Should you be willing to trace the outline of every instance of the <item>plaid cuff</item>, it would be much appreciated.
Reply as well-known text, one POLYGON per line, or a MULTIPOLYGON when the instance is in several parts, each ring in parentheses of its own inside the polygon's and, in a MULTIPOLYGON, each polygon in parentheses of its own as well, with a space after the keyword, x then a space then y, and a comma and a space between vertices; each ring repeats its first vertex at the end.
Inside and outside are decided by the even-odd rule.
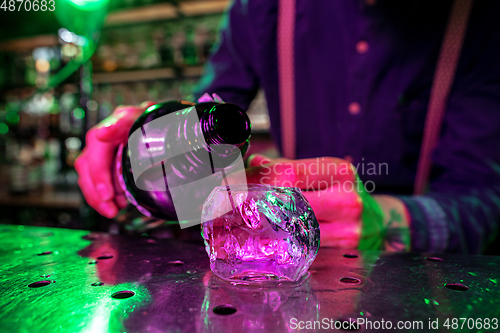
POLYGON ((448 245, 450 231, 446 219, 446 215, 438 203, 432 198, 424 196, 407 196, 405 197, 399 197, 407 207, 411 217, 411 223, 410 227, 411 233, 411 250, 415 252, 429 252, 440 253, 445 251, 448 245))

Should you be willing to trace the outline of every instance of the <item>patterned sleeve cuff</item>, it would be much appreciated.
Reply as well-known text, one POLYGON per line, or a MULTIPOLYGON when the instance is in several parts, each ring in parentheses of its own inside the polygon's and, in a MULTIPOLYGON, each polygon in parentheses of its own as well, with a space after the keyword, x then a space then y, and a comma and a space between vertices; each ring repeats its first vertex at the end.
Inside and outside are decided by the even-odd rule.
POLYGON ((403 196, 399 197, 406 205, 411 217, 411 223, 410 227, 411 233, 411 251, 418 252, 429 252, 440 253, 445 251, 447 247, 449 239, 449 230, 446 219, 446 215, 440 205, 433 198, 422 196, 403 196))

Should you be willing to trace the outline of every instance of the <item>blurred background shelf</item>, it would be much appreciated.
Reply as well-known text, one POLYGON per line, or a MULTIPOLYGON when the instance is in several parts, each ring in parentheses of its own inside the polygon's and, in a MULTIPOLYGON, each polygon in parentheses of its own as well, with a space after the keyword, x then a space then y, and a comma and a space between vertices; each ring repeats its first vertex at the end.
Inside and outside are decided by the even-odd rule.
POLYGON ((21 38, 10 40, 0 42, 0 52, 16 52, 20 51, 31 50, 40 47, 45 47, 58 46, 59 44, 58 36, 55 34, 47 34, 38 36, 21 38))
POLYGON ((23 207, 28 206, 37 207, 60 208, 78 209, 83 204, 83 200, 80 192, 76 190, 72 191, 43 192, 39 194, 33 195, 23 194, 25 195, 14 195, 7 193, 0 192, 0 206, 8 207, 17 206, 23 207))
POLYGON ((144 81, 160 79, 171 79, 175 78, 175 70, 172 68, 161 68, 159 69, 155 69, 135 71, 116 72, 102 73, 94 73, 92 79, 94 84, 105 83, 116 83, 125 82, 144 81))
MULTIPOLYGON (((121 25, 160 21, 191 16, 201 16, 209 14, 220 14, 226 9, 230 2, 230 0, 144 0, 110 0, 108 5, 109 11, 105 25, 107 27, 121 25)), ((53 11, 21 11, 10 12, 2 16, 0 23, 0 41, 15 40, 39 35, 52 34, 52 36, 57 37, 57 31, 60 26, 53 11)), ((49 46, 50 44, 39 45, 42 46, 49 46)))
POLYGON ((203 66, 193 66, 195 67, 177 68, 160 68, 144 70, 120 71, 121 72, 94 73, 92 78, 93 84, 110 83, 122 83, 126 82, 149 81, 161 79, 189 78, 198 78, 202 76, 203 66))
MULTIPOLYGON (((17 223, 90 229, 105 225, 104 219, 86 205, 78 189, 74 162, 84 145, 86 131, 110 115, 118 105, 137 105, 147 100, 159 102, 182 99, 193 100, 193 91, 202 73, 210 51, 216 42, 219 25, 230 0, 109 0, 109 11, 94 54, 84 69, 77 70, 60 84, 50 89, 43 88, 67 64, 82 57, 81 37, 61 27, 53 12, 11 12, 0 19, 0 192, 0 223, 17 223), (10 195, 11 191, 39 193, 35 195, 10 195), (93 74, 85 81, 84 70, 93 74), (43 191, 54 187, 56 191, 43 191)), ((249 153, 260 152, 272 157, 279 155, 270 138, 268 113, 264 94, 260 91, 247 111, 252 123, 252 136, 249 153)))
POLYGON ((171 19, 186 16, 194 16, 221 13, 226 9, 230 2, 230 0, 208 0, 194 1, 180 1, 175 5, 171 3, 164 3, 151 5, 140 8, 128 9, 120 10, 110 13, 107 18, 106 23, 107 27, 111 26, 138 23, 171 19))

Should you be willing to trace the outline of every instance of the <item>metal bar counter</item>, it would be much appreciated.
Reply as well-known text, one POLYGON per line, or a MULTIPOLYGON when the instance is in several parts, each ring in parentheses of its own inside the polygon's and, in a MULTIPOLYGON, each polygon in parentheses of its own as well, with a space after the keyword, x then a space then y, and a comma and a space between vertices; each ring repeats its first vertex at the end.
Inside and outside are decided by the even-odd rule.
POLYGON ((380 326, 382 320, 395 331, 398 325, 406 325, 399 331, 448 331, 444 325, 448 317, 449 331, 498 332, 500 293, 499 282, 500 257, 347 251, 321 248, 307 278, 296 284, 285 283, 263 287, 242 284, 236 285, 220 280, 211 274, 208 258, 202 243, 107 234, 91 234, 87 231, 3 225, 0 229, 2 287, 0 332, 289 332, 301 328, 305 331, 320 331, 334 327, 335 319, 344 324, 362 318, 365 322, 356 327, 358 331, 388 331, 380 326), (472 318, 462 326, 462 321, 452 328, 452 318, 472 318), (478 330, 477 317, 485 325, 478 330), (485 329, 487 317, 490 325, 485 329))

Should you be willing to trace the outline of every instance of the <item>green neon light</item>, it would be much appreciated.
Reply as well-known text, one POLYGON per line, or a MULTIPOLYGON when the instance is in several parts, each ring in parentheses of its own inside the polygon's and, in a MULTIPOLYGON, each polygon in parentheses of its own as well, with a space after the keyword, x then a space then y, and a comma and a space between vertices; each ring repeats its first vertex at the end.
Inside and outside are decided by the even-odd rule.
POLYGON ((8 125, 2 122, 0 124, 0 135, 4 135, 8 133, 9 129, 8 125))
POLYGON ((10 226, 6 225, 1 228, 9 231, 0 236, 4 253, 8 254, 0 265, 6 284, 0 304, 2 311, 1 332, 29 332, 36 328, 38 332, 88 332, 97 333, 126 332, 125 324, 130 316, 135 310, 143 308, 151 303, 151 296, 146 287, 134 282, 129 282, 91 286, 100 279, 98 265, 88 265, 91 258, 83 256, 80 251, 93 247, 92 242, 81 238, 89 232, 86 231, 38 227, 10 226), (114 292, 128 290, 135 292, 135 296, 128 299, 115 299, 111 297, 114 292), (30 288, 26 285, 39 280, 56 281, 41 288, 30 288), (44 251, 53 251, 50 255, 36 255, 44 251))
POLYGON ((6 121, 11 124, 17 124, 19 122, 20 118, 19 114, 15 111, 9 111, 6 116, 6 121))
POLYGON ((83 119, 85 115, 85 111, 84 110, 80 108, 77 108, 73 110, 73 114, 76 119, 83 119))
POLYGON ((76 7, 83 10, 95 10, 107 6, 109 0, 64 0, 70 3, 76 7))

